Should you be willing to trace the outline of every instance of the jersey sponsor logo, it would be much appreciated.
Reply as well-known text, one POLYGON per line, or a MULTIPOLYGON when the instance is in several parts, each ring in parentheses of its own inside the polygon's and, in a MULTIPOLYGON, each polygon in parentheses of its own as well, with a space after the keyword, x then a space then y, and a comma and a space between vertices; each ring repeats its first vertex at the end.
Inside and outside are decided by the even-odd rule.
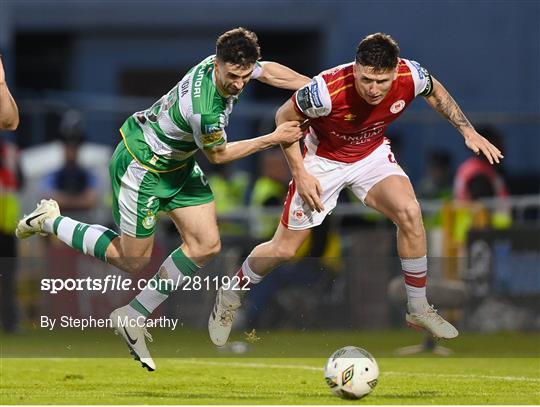
POLYGON ((198 99, 201 95, 201 90, 202 82, 204 75, 204 69, 201 68, 197 73, 197 75, 195 78, 194 86, 193 91, 193 97, 198 99))
POLYGON ((223 132, 221 131, 202 135, 202 141, 203 145, 207 145, 212 144, 222 139, 222 136, 223 132))
POLYGON ((299 108, 303 111, 305 111, 313 107, 313 105, 311 99, 309 87, 307 87, 307 86, 297 91, 297 101, 299 108))
POLYGON ((353 134, 349 134, 339 133, 335 131, 330 131, 330 134, 335 137, 346 142, 346 143, 354 145, 360 145, 365 144, 372 141, 373 138, 378 137, 382 135, 386 126, 383 120, 382 122, 377 122, 370 126, 364 128, 353 134))
POLYGON ((405 101, 401 99, 392 104, 390 108, 390 112, 394 114, 396 114, 403 110, 403 109, 405 106, 405 101))
POLYGON ((313 82, 310 87, 311 98, 312 100, 314 105, 319 108, 323 106, 319 96, 318 86, 317 82, 313 82))

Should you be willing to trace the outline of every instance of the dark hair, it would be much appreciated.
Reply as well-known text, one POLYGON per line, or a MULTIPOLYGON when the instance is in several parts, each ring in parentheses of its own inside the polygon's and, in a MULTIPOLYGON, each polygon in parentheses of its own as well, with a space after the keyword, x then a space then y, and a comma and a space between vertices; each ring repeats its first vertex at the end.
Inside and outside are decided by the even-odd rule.
POLYGON ((219 36, 216 43, 216 58, 223 62, 229 63, 243 67, 253 64, 260 58, 260 48, 258 43, 258 39, 255 33, 242 27, 239 27, 228 31, 219 36))
POLYGON ((358 44, 355 61, 364 66, 372 67, 376 71, 384 71, 395 68, 397 66, 399 53, 400 52, 398 44, 390 35, 382 33, 375 33, 367 36, 358 44))

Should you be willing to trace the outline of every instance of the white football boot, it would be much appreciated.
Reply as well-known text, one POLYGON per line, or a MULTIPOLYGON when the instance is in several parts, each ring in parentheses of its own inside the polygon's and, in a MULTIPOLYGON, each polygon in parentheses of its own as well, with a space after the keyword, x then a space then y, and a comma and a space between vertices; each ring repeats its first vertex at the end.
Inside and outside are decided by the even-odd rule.
POLYGON ((126 305, 113 311, 110 315, 111 322, 115 333, 121 335, 130 350, 130 353, 136 361, 140 361, 143 368, 145 368, 149 371, 154 371, 156 366, 150 354, 145 341, 153 342, 153 339, 151 335, 145 327, 137 325, 132 317, 130 317, 126 311, 126 305), (132 320, 134 326, 129 326, 124 323, 129 320, 132 320))
POLYGON ((432 306, 426 306, 422 313, 406 313, 406 319, 408 326, 417 329, 424 329, 432 334, 435 338, 451 339, 457 337, 459 333, 457 329, 438 314, 436 309, 432 306))
POLYGON ((229 338, 234 318, 237 310, 241 304, 240 302, 231 302, 224 293, 222 288, 220 288, 217 293, 215 304, 212 312, 209 318, 208 327, 210 338, 215 345, 220 346, 224 346, 229 338))
POLYGON ((51 199, 47 200, 44 199, 39 203, 34 211, 29 214, 24 216, 18 223, 15 233, 17 238, 21 239, 25 239, 35 234, 48 235, 42 229, 43 224, 46 219, 54 219, 60 216, 60 210, 57 202, 51 199))

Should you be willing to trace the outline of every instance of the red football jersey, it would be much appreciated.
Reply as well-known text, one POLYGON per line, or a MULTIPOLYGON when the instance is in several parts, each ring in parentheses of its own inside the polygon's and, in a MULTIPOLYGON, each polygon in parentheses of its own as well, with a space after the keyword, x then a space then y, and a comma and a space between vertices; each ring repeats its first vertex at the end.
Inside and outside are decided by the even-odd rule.
POLYGON ((310 131, 306 140, 306 148, 315 150, 316 155, 339 162, 351 163, 363 159, 383 143, 385 128, 398 117, 418 94, 427 95, 432 91, 431 77, 427 71, 414 61, 400 59, 398 66, 398 78, 393 81, 390 91, 378 105, 373 106, 364 101, 357 92, 354 84, 353 67, 354 63, 345 64, 323 72, 319 75, 314 77, 311 83, 298 90, 292 97, 295 108, 302 116, 310 119, 310 131))

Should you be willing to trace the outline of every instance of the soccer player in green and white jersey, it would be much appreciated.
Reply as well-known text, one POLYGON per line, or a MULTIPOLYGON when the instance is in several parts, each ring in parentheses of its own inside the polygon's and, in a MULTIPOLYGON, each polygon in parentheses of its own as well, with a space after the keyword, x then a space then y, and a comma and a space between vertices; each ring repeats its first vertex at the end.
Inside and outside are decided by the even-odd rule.
POLYGON ((52 200, 43 200, 32 213, 24 217, 17 226, 16 235, 22 239, 37 233, 54 235, 74 249, 107 262, 127 272, 136 273, 148 264, 152 250, 157 212, 162 211, 168 214, 179 230, 184 243, 167 257, 154 277, 154 284, 149 284, 127 305, 112 312, 111 319, 116 331, 121 334, 135 359, 151 372, 156 366, 146 346, 145 337, 151 338, 142 323, 132 327, 121 324, 125 319, 143 321, 178 287, 174 284, 159 284, 159 282, 182 281, 182 276, 192 276, 221 250, 216 218, 214 198, 205 176, 195 161, 194 155, 200 149, 212 163, 221 164, 236 160, 278 144, 295 142, 302 136, 298 122, 288 122, 278 126, 274 132, 256 138, 228 143, 225 131, 231 111, 240 94, 251 78, 281 88, 296 90, 309 82, 308 78, 274 62, 259 63, 260 51, 256 34, 243 28, 236 28, 221 35, 216 42, 216 54, 207 58, 190 70, 175 87, 148 109, 134 114, 125 121, 120 130, 122 139, 113 155, 109 167, 113 190, 113 216, 121 232, 121 236, 101 225, 88 225, 60 215, 58 204, 52 200))

